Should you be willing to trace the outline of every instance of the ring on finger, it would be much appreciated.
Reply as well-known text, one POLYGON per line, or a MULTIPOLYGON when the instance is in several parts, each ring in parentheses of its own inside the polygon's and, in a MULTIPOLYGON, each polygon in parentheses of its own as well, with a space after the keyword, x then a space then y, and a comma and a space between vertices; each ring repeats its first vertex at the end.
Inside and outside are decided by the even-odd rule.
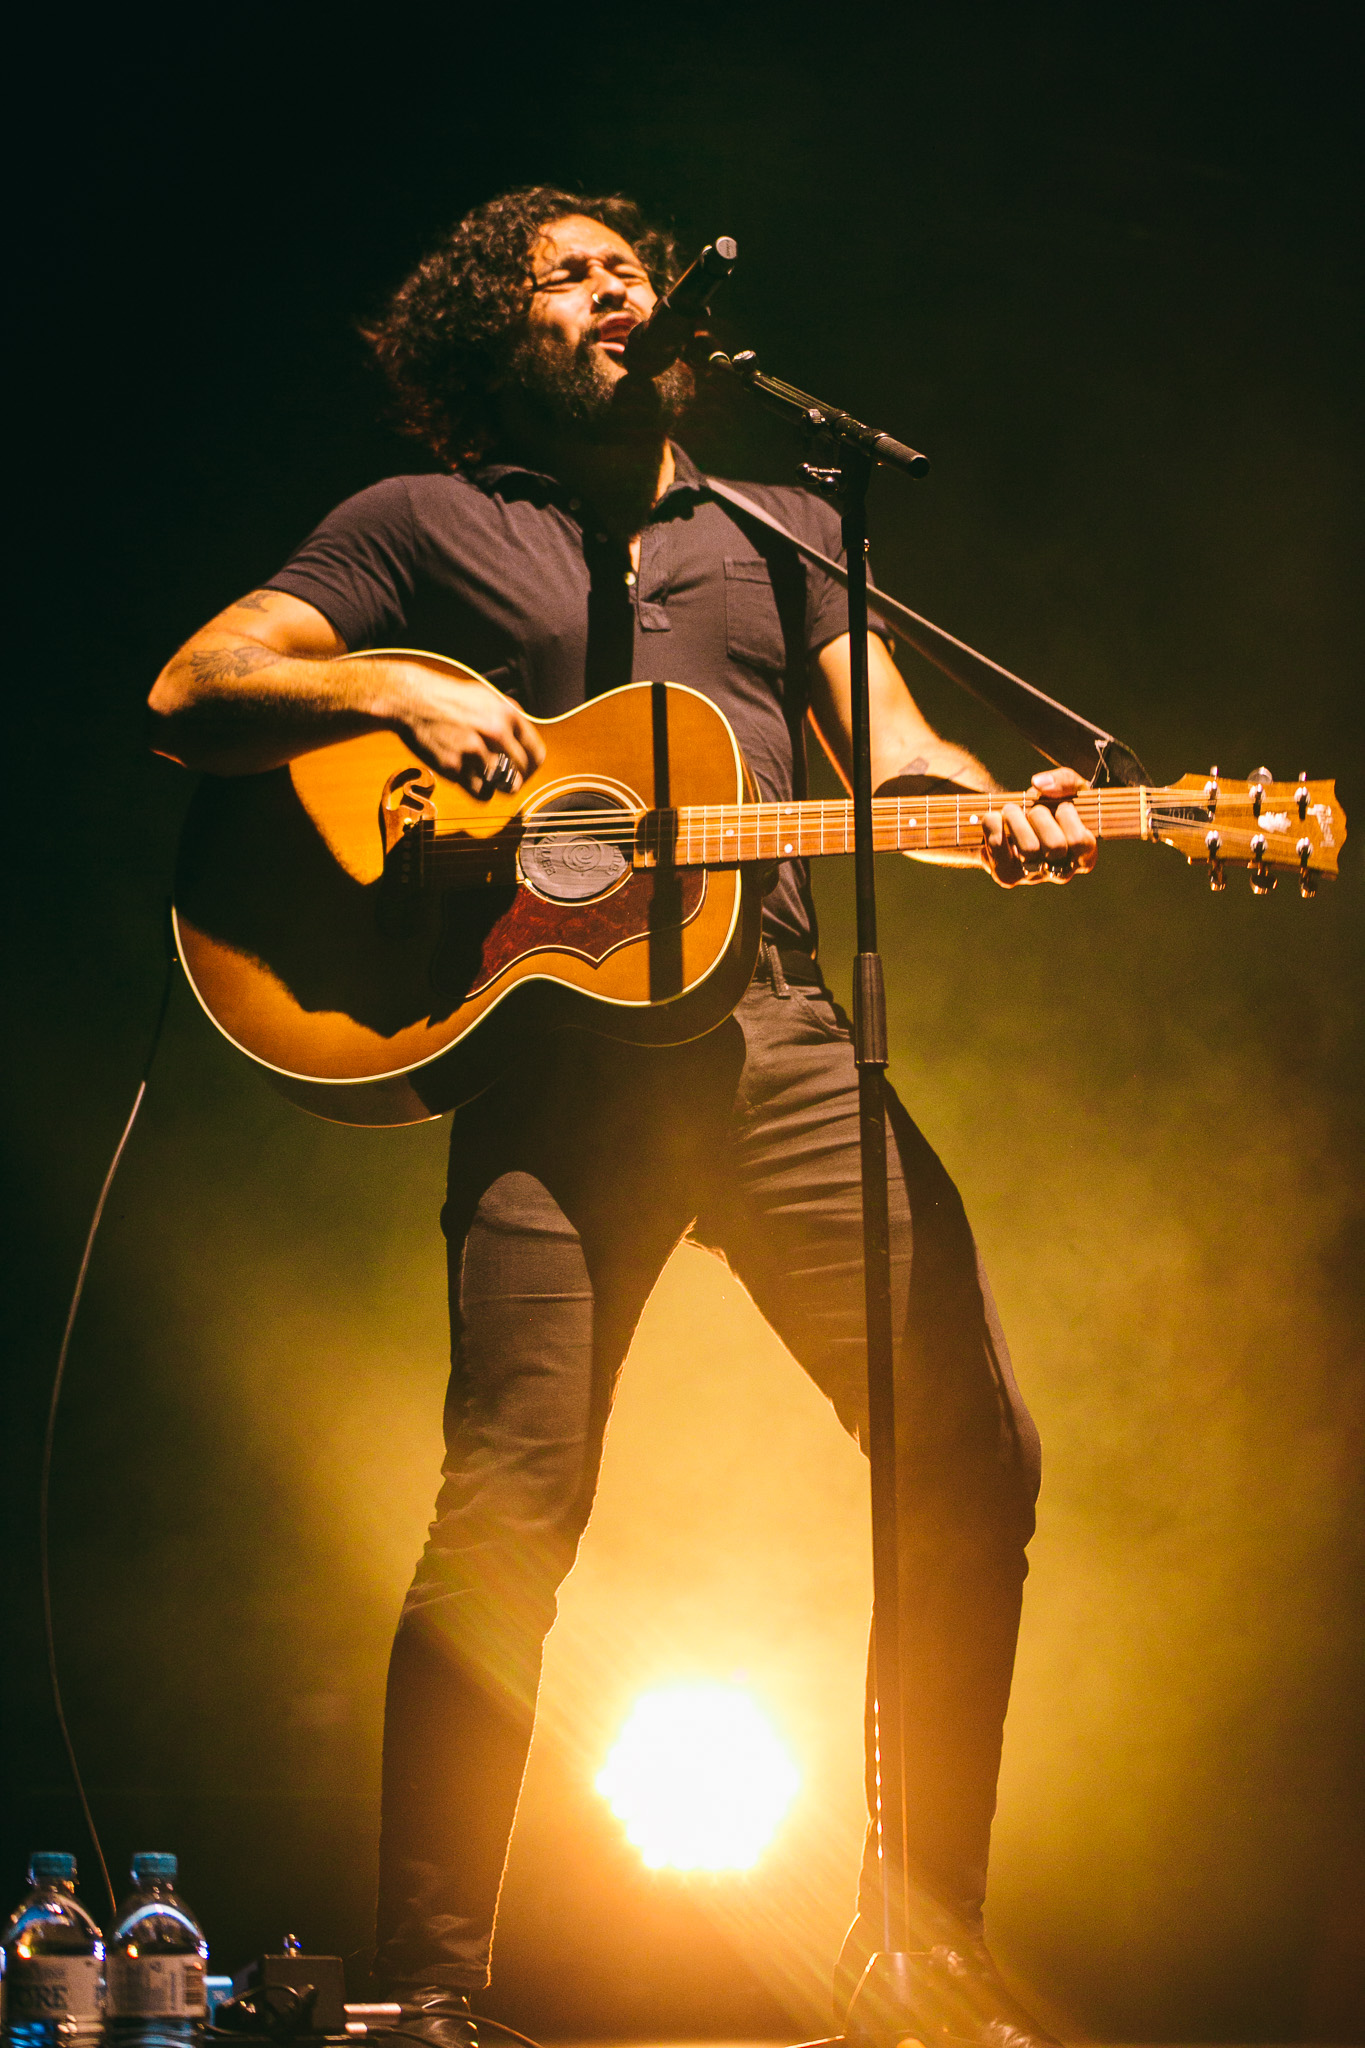
POLYGON ((486 779, 493 785, 510 794, 515 788, 519 779, 519 773, 505 752, 500 752, 490 769, 486 779))

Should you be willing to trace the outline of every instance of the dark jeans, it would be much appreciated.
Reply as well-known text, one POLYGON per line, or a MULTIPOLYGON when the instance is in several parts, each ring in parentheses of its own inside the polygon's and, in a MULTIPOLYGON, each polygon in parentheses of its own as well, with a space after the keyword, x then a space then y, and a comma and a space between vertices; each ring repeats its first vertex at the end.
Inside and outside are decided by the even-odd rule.
MULTIPOLYGON (((377 1975, 391 1985, 484 1986, 496 1903, 532 1729, 543 1642, 591 1507, 614 1385, 641 1310, 668 1256, 685 1232, 721 1253, 850 1431, 862 1434, 866 1395, 856 1074, 845 1020, 822 992, 754 985, 724 1027, 679 1049, 636 1049, 571 1031, 548 1040, 533 1072, 522 1068, 455 1116, 447 1207, 454 1364, 446 1412, 447 1463, 430 1537, 406 1600, 392 1653, 386 1714, 377 1975)), ((900 1340, 897 1387, 909 1842, 916 1878, 969 1919, 978 1916, 1039 1467, 1037 1440, 1013 1382, 1004 1340, 957 1191, 920 1133, 894 1100, 890 1109, 893 1282, 900 1340)))

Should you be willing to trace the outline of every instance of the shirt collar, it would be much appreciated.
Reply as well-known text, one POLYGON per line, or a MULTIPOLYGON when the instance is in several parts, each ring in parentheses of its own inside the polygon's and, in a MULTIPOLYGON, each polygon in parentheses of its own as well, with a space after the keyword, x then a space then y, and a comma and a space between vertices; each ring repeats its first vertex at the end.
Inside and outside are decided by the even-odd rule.
MULTIPOLYGON (((550 474, 517 461, 492 460, 481 464, 469 473, 471 481, 486 491, 495 491, 503 480, 513 477, 521 477, 544 485, 550 493, 565 494, 567 488, 550 474)), ((674 479, 655 506, 654 515, 674 493, 689 492, 695 495, 704 495, 705 486, 702 474, 686 451, 677 442, 671 442, 674 460, 674 479)))
POLYGON ((699 495, 704 492, 705 486, 702 474, 692 459, 678 443, 672 441, 675 471, 673 482, 664 494, 665 498, 677 491, 685 490, 699 495))

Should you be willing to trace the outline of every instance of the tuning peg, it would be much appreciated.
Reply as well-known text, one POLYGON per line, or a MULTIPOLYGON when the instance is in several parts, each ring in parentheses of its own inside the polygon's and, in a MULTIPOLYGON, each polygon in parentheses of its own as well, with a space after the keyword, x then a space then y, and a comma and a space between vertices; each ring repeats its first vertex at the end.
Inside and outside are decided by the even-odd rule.
POLYGON ((1264 835, 1257 833, 1250 840, 1252 859, 1248 869, 1251 888, 1254 894, 1265 895, 1272 893, 1276 885, 1277 878, 1265 863, 1266 841, 1264 835))
POLYGON ((1262 766, 1250 774, 1247 778, 1249 785, 1260 785, 1264 786, 1269 784, 1274 780, 1268 767, 1262 766))
POLYGON ((1267 846, 1265 835, 1258 832, 1253 835, 1250 841, 1250 851, 1252 859, 1248 869, 1252 892, 1258 895, 1268 895, 1275 889, 1277 878, 1266 865, 1264 858, 1267 846))
POLYGON ((1215 893, 1223 891, 1226 887, 1226 878, 1223 863, 1220 857, 1221 839, 1217 830, 1210 830, 1206 836, 1206 844, 1208 859, 1208 877, 1210 890, 1215 893))
POLYGON ((1300 821, 1306 819, 1309 800, 1309 794, 1306 771, 1300 771, 1296 793, 1296 800, 1300 821))
POLYGON ((1296 850, 1300 864, 1299 881, 1301 898, 1311 900, 1316 894, 1316 877, 1310 873, 1309 865, 1312 849, 1310 841, 1305 837, 1297 841, 1296 850))

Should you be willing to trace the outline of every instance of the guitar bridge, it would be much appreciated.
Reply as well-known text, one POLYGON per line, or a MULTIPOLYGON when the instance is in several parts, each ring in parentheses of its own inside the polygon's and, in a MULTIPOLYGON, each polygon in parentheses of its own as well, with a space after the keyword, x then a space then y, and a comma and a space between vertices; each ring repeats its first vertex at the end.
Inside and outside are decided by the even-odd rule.
POLYGON ((427 927, 433 902, 429 882, 436 818, 434 777, 415 764, 391 775, 380 796, 379 819, 384 849, 383 868, 376 907, 379 930, 385 939, 399 943, 412 940, 427 927))
POLYGON ((384 847, 384 877, 386 884, 408 890, 426 888, 428 851, 434 837, 436 816, 434 776, 416 764, 395 772, 384 785, 380 803, 380 826, 384 847))

